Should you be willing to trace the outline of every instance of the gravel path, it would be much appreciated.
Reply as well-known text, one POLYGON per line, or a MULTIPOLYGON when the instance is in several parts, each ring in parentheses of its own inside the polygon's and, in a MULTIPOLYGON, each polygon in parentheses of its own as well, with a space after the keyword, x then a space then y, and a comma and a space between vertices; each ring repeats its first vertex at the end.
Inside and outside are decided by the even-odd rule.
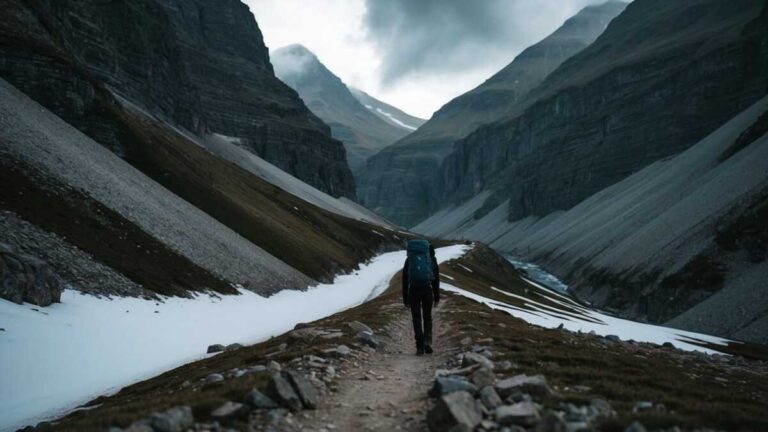
POLYGON ((427 393, 436 369, 459 350, 446 343, 444 336, 450 331, 450 325, 441 312, 447 306, 443 303, 433 311, 435 347, 435 354, 419 357, 415 355, 412 324, 409 310, 404 307, 396 321, 390 325, 387 335, 382 337, 386 345, 384 350, 373 357, 370 361, 357 363, 339 380, 337 393, 323 399, 316 411, 307 412, 307 417, 300 420, 302 431, 424 431, 428 430, 425 420, 429 404, 427 393))

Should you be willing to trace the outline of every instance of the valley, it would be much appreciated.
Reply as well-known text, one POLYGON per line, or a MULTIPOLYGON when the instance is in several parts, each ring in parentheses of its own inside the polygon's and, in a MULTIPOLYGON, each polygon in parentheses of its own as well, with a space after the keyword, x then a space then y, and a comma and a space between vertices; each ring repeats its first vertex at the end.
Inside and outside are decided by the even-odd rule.
POLYGON ((92 0, 6 0, 0 19, 0 431, 202 432, 275 431, 671 432, 768 430, 768 94, 768 7, 763 0, 704 0, 564 1, 554 10, 541 3, 389 2, 385 8, 371 0, 339 0, 338 4, 236 0, 143 0, 123 3, 92 0), (412 324, 432 313, 435 328, 422 338, 412 324), (446 96, 443 105, 426 110, 415 95, 446 96), (473 73, 494 62, 503 65, 479 80, 473 73))

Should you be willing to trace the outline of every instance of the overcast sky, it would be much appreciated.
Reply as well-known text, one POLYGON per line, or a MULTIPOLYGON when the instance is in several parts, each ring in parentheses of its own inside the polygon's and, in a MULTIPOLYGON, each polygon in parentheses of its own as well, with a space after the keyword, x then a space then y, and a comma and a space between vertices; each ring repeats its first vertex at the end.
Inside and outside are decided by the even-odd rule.
POLYGON ((411 114, 426 118, 451 99, 475 87, 511 61, 520 51, 551 33, 569 17, 585 6, 600 3, 606 0, 243 0, 251 7, 270 51, 293 43, 300 43, 315 53, 321 61, 347 84, 358 88, 411 114))

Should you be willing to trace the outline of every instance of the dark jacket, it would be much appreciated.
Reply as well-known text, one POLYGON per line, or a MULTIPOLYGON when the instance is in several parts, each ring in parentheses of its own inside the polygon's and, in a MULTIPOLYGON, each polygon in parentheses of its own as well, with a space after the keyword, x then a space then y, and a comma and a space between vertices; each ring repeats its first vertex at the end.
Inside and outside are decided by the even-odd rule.
MULTIPOLYGON (((432 259, 433 271, 434 278, 431 284, 433 294, 434 302, 439 303, 439 286, 440 282, 439 273, 439 267, 434 252, 434 248, 430 246, 430 250, 432 259)), ((409 291, 408 270, 408 260, 406 257, 402 272, 402 283, 403 303, 407 305, 409 301, 408 295, 409 291)))

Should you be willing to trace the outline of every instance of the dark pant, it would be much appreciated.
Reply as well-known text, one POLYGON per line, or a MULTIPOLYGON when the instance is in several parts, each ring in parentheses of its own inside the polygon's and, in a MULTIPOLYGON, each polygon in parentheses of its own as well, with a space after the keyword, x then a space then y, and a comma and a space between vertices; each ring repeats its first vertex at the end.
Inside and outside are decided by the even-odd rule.
POLYGON ((416 344, 417 348, 422 348, 426 345, 432 346, 432 312, 433 296, 430 285, 423 287, 411 287, 409 294, 409 298, 414 328, 416 344), (423 318, 423 328, 422 325, 422 316, 423 318))

